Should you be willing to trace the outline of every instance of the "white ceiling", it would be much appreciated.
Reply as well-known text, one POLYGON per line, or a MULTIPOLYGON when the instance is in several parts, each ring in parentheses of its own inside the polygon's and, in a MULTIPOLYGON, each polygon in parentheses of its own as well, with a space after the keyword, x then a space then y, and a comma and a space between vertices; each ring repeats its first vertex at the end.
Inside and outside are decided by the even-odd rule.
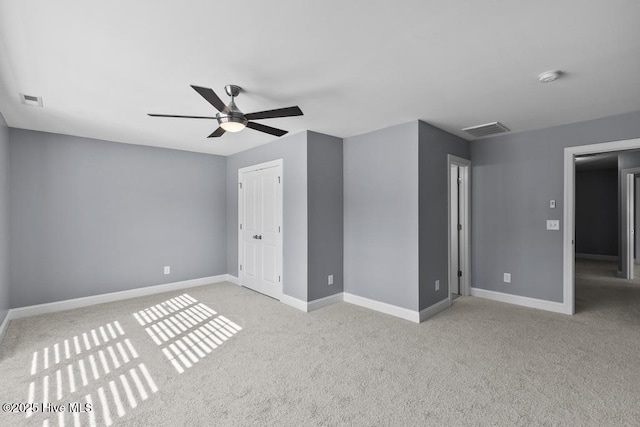
POLYGON ((194 0, 170 1, 0 0, 0 110, 9 126, 132 143, 227 155, 271 141, 276 137, 249 130, 215 139, 205 138, 218 126, 215 121, 147 117, 148 112, 193 115, 214 115, 215 110, 188 85, 211 86, 226 103, 223 86, 232 82, 246 89, 236 101, 244 113, 293 105, 300 105, 305 116, 260 121, 295 133, 307 129, 344 138, 416 119, 420 119, 470 140, 461 128, 498 120, 517 132, 640 110, 640 0, 549 0, 529 1, 495 0, 314 1, 308 0, 234 1, 194 0), (535 76, 550 69, 562 69, 568 75, 553 83, 539 84, 535 76), (20 92, 43 97, 44 109, 21 105, 20 92))

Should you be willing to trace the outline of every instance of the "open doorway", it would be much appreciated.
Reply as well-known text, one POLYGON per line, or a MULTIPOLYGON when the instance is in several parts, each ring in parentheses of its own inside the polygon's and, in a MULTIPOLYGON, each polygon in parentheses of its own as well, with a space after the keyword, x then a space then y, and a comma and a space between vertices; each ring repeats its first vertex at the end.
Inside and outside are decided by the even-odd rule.
POLYGON ((637 258, 635 240, 637 203, 635 183, 640 167, 627 167, 640 164, 640 151, 630 150, 576 159, 575 200, 575 241, 576 245, 575 272, 575 313, 594 313, 605 318, 618 318, 625 321, 640 319, 640 276, 635 260, 637 258), (603 165, 598 166, 598 157, 602 158, 608 156, 614 156, 616 169, 593 169, 607 166, 603 165), (586 171, 582 163, 588 163, 586 171))
POLYGON ((621 268, 622 263, 620 243, 621 239, 621 203, 619 164, 619 152, 581 155, 575 158, 575 308, 577 313, 597 310, 610 301, 624 284, 621 268))
MULTIPOLYGON (((565 148, 564 159, 564 223, 563 248, 563 311, 568 314, 574 314, 576 309, 575 289, 576 269, 575 255, 576 251, 576 158, 584 158, 605 153, 613 153, 619 151, 636 150, 640 149, 640 138, 636 139, 565 148)), ((619 255, 620 259, 618 263, 622 275, 628 276, 629 269, 633 269, 634 245, 631 231, 635 229, 635 225, 630 225, 633 217, 633 170, 628 173, 620 173, 619 180, 618 205, 622 207, 620 218, 620 230, 619 255), (631 199, 625 198, 631 194, 631 199)), ((618 170, 630 169, 620 160, 618 170)), ((640 162, 640 152, 636 157, 640 162)), ((622 280, 629 280, 623 277, 622 280)))
POLYGON ((577 260, 593 260, 610 262, 613 266, 613 276, 621 264, 619 239, 620 229, 620 212, 618 152, 611 153, 592 154, 576 156, 575 163, 575 256, 577 260))
POLYGON ((471 164, 469 160, 450 155, 448 155, 448 224, 449 236, 448 240, 449 280, 449 299, 452 300, 461 295, 470 295, 470 174, 471 164))

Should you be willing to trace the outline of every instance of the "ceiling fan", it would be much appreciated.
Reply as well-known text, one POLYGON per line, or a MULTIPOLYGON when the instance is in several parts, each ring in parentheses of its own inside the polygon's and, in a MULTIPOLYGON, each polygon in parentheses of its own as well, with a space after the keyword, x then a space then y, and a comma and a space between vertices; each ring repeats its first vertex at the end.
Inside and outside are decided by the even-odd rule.
POLYGON ((238 96, 242 88, 235 85, 229 85, 225 86, 225 91, 231 98, 230 104, 225 105, 212 89, 193 85, 190 86, 214 107, 219 111, 215 116, 193 116, 177 115, 157 114, 149 113, 148 115, 154 117, 186 118, 203 119, 217 119, 219 127, 207 137, 220 137, 226 132, 238 132, 242 130, 246 127, 259 131, 280 137, 289 132, 287 131, 251 121, 263 119, 296 116, 304 115, 301 109, 297 106, 263 111, 245 114, 241 112, 234 102, 234 98, 238 96))

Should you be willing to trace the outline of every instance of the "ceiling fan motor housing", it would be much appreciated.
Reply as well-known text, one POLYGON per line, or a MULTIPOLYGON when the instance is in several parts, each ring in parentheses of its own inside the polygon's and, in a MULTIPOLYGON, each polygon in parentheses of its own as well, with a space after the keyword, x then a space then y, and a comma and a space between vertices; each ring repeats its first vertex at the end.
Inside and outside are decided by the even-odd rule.
MULTIPOLYGON (((236 105, 234 101, 234 95, 232 95, 231 101, 227 107, 227 111, 217 113, 216 117, 219 124, 221 126, 226 130, 232 132, 236 132, 241 130, 247 126, 248 120, 245 116, 239 109, 236 105), (236 125, 229 125, 229 123, 238 124, 236 125)), ((226 89, 227 89, 231 86, 227 86, 226 89)), ((239 87, 234 87, 237 88, 239 91, 239 87)))
POLYGON ((248 121, 245 117, 243 113, 239 111, 230 111, 225 114, 221 113, 217 113, 216 117, 219 124, 221 125, 224 123, 232 122, 233 123, 239 123, 245 126, 247 125, 248 121))

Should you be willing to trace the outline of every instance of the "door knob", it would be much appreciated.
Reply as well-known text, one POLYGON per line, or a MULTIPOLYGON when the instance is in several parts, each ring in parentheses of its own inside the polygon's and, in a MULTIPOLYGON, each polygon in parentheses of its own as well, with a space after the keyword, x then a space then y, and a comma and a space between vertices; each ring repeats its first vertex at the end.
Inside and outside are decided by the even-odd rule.
POLYGON ((257 236, 258 239, 262 239, 262 236, 260 235, 257 236))
POLYGON ((258 239, 258 235, 253 235, 253 239, 258 239))

